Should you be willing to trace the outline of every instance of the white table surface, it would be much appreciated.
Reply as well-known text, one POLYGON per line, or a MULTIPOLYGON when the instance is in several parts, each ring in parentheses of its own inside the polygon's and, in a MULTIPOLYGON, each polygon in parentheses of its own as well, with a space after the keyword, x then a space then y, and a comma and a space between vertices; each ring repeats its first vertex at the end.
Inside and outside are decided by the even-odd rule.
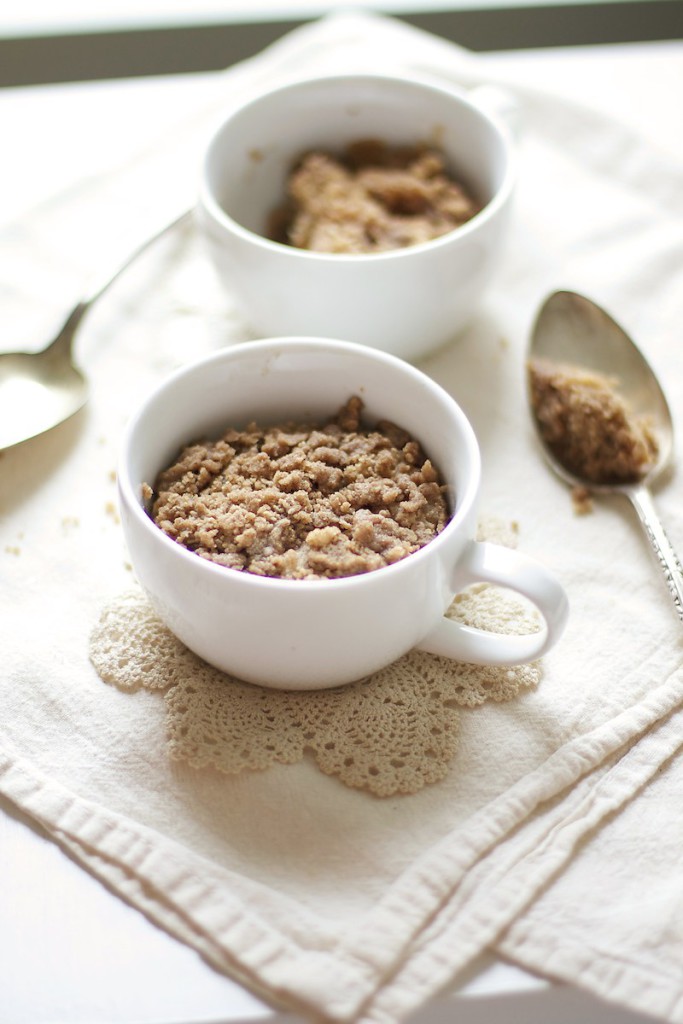
MULTIPOLYGON (((200 1024, 262 1020, 280 1024, 294 1020, 274 1013, 230 980, 210 969, 194 952, 175 941, 106 890, 4 802, 0 801, 0 860, 4 872, 0 892, 0 1024, 200 1024)), ((211 91, 211 74, 164 78, 0 90, 0 183, 0 228, 78 180, 121 164, 121 154, 142 147, 152 127, 157 135, 211 91)), ((683 159, 681 100, 683 93, 683 42, 495 53, 481 58, 499 70, 508 69, 525 82, 583 102, 634 127, 658 147, 683 159)), ((567 987, 552 985, 492 958, 478 963, 458 990, 444 995, 420 1013, 414 1024, 580 1024, 644 1024, 645 1019, 567 987)))

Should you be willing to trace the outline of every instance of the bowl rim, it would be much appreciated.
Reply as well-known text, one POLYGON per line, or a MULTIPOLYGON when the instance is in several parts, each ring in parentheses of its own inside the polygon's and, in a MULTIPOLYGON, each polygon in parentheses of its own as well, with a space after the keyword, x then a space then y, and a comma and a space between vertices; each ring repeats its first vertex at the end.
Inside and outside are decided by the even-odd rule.
POLYGON ((200 218, 204 213, 215 226, 267 252, 291 259, 338 265, 345 263, 381 263, 402 260, 445 247, 460 244, 494 217, 511 199, 516 177, 516 161, 512 135, 504 120, 468 98, 465 90, 415 74, 403 75, 380 72, 343 72, 310 75, 265 88, 230 110, 214 130, 205 149, 201 165, 197 208, 200 218), (270 239, 242 225, 223 208, 210 186, 208 168, 215 149, 234 118, 267 101, 272 97, 316 86, 321 82, 343 83, 351 80, 355 82, 381 82, 445 96, 472 111, 493 129, 502 145, 506 159, 503 178, 494 195, 471 219, 436 238, 388 251, 372 253, 322 253, 296 247, 270 239))
MULTIPOLYGON (((448 543, 451 536, 473 513, 478 498, 481 476, 481 456, 478 441, 471 423, 459 404, 444 388, 425 373, 399 357, 370 347, 337 339, 302 336, 287 336, 244 342, 213 352, 175 370, 150 391, 125 426, 118 457, 117 484, 119 502, 155 545, 160 544, 170 555, 196 567, 194 571, 218 574, 218 580, 230 572, 230 579, 240 580, 242 586, 299 591, 360 586, 370 577, 406 571, 419 560, 432 557, 429 552, 448 543), (142 485, 133 482, 129 461, 138 431, 151 406, 166 392, 215 364, 239 361, 240 355, 248 353, 271 352, 275 348, 303 351, 307 349, 341 351, 393 366, 414 379, 432 399, 448 407, 448 412, 457 419, 467 450, 471 468, 466 487, 457 495, 454 509, 443 530, 420 548, 394 563, 371 571, 346 577, 295 580, 278 577, 264 577, 245 571, 230 570, 198 555, 166 535, 152 520, 136 490, 142 485)), ((125 515, 122 519, 125 533, 125 515)))

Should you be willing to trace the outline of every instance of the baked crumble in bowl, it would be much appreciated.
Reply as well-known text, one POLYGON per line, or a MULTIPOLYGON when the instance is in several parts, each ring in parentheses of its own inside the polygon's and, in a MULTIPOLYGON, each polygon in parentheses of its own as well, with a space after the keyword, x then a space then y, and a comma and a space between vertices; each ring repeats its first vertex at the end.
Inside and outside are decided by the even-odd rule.
POLYGON ((473 315, 500 259, 507 232, 514 178, 512 144, 505 124, 461 91, 422 80, 381 74, 349 74, 311 78, 271 89, 229 113, 209 143, 202 168, 197 217, 219 277, 241 308, 255 337, 297 335, 343 338, 412 359, 452 339, 473 315), (285 205, 292 176, 299 176, 295 192, 304 205, 286 240, 272 218, 285 205), (359 151, 372 161, 361 185, 354 178, 359 151), (387 178, 387 160, 398 164, 387 178))
POLYGON ((211 664, 246 681, 284 689, 326 688, 361 679, 415 647, 470 662, 514 664, 535 659, 559 638, 566 615, 565 593, 546 571, 518 552, 475 541, 480 473, 479 451, 473 430, 459 406, 443 388, 404 360, 369 347, 336 340, 300 337, 266 339, 226 348, 175 373, 150 395, 128 425, 119 464, 118 482, 122 524, 133 570, 160 618, 188 647, 211 664), (503 636, 468 629, 443 617, 456 592, 481 579, 520 591, 540 609, 545 625, 529 636, 503 636), (347 575, 347 558, 365 560, 347 575), (215 538, 222 532, 229 542, 220 550, 215 538), (254 564, 242 558, 256 544, 254 564), (411 533, 415 542, 399 550, 411 533))

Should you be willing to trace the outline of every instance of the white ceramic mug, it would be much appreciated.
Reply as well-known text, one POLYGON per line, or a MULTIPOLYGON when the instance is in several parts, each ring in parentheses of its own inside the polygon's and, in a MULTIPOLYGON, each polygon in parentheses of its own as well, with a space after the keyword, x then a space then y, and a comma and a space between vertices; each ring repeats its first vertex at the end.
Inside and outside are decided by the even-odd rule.
POLYGON ((514 177, 512 147, 507 128, 499 118, 454 89, 403 77, 378 74, 351 74, 309 79, 273 89, 228 114, 210 142, 203 165, 197 215, 220 278, 242 308, 256 336, 304 335, 342 338, 380 348, 410 360, 452 339, 472 315, 499 262, 508 225, 514 177), (287 177, 296 159, 312 148, 339 151, 355 140, 371 137, 392 145, 428 143, 443 151, 449 168, 485 206, 469 222, 435 240, 389 252, 352 255, 316 253, 271 241, 264 235, 269 216, 285 197, 287 177))
POLYGON ((325 688, 357 680, 385 666, 414 647, 468 662, 508 665, 537 659, 556 641, 564 628, 568 608, 564 591, 545 569, 516 551, 475 540, 480 472, 479 448, 467 418, 446 391, 411 365, 386 353, 353 344, 322 339, 292 338, 246 343, 219 352, 177 372, 149 397, 127 428, 118 476, 122 522, 134 571, 162 620, 186 645, 211 664, 242 679, 271 687, 297 689, 325 688), (324 421, 353 394, 362 397, 369 424, 382 417, 394 421, 418 439, 445 479, 452 517, 441 533, 418 551, 387 567, 343 579, 293 580, 266 578, 221 566, 204 559, 169 538, 152 521, 143 507, 142 483, 152 483, 183 446, 202 437, 217 437, 230 426, 241 426, 252 420, 274 423, 302 418, 324 421), (511 588, 533 601, 546 623, 539 632, 522 636, 497 635, 472 629, 443 617, 454 595, 471 583, 483 580, 511 588))

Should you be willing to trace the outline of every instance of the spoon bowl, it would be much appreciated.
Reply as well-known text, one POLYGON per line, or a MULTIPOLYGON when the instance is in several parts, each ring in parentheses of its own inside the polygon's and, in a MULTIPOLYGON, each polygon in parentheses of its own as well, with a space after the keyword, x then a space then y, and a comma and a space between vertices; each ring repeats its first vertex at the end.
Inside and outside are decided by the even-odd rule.
POLYGON ((185 211, 150 237, 134 250, 125 261, 106 273, 84 298, 72 308, 59 331, 49 344, 39 352, 6 352, 0 354, 0 451, 35 437, 52 428, 75 414, 87 402, 88 388, 86 379, 73 360, 73 344, 76 333, 86 313, 126 268, 156 241, 192 216, 192 211, 185 211))
POLYGON ((88 394, 87 383, 82 373, 71 363, 70 352, 71 336, 60 333, 55 342, 42 351, 36 353, 18 352, 2 353, 0 359, 0 451, 34 437, 52 428, 73 415, 85 404, 88 394))
MULTIPOLYGON (((640 350, 626 332, 606 311, 584 296, 568 291, 557 291, 549 297, 540 310, 533 329, 529 351, 529 360, 540 359, 553 363, 568 364, 599 373, 618 380, 620 393, 635 416, 648 416, 658 441, 657 456, 640 482, 651 483, 670 462, 673 450, 673 429, 671 413, 665 396, 656 376, 640 350)), ((571 484, 590 487, 595 492, 629 489, 630 484, 602 484, 590 483, 573 475, 557 461, 545 444, 544 453, 559 474, 571 484)))
POLYGON ((578 475, 561 462, 544 438, 531 397, 530 382, 528 393, 533 422, 545 459, 558 476, 570 485, 597 494, 621 493, 632 503, 663 571, 679 616, 683 620, 683 569, 656 513, 650 487, 670 463, 673 455, 673 421, 666 398, 654 372, 632 339, 608 313, 586 297, 570 291, 559 291, 552 294, 541 307, 532 330, 528 353, 528 365, 538 360, 553 364, 562 364, 603 375, 614 380, 619 394, 635 417, 646 417, 649 427, 657 442, 657 451, 644 473, 636 479, 626 482, 598 482, 578 475))

